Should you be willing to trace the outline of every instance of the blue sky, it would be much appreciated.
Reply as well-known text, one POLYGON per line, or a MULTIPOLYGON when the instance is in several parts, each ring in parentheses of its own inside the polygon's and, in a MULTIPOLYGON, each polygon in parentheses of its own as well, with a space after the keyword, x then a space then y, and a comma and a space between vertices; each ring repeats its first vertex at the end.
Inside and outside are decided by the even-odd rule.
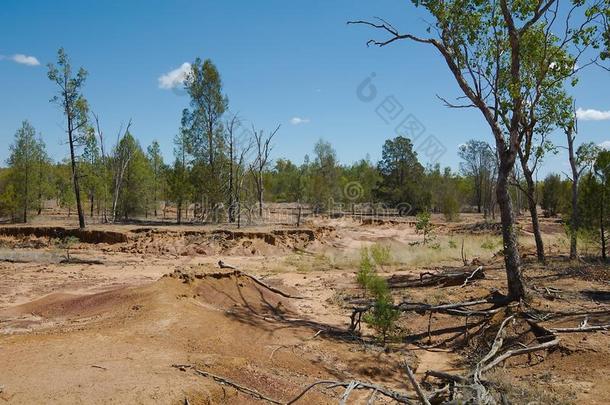
MULTIPOLYGON (((172 159, 172 140, 180 123, 180 112, 189 102, 181 92, 160 88, 159 77, 198 57, 212 59, 220 70, 231 109, 259 128, 271 129, 282 123, 275 143, 274 157, 286 157, 300 163, 319 138, 331 141, 342 162, 349 163, 368 155, 374 160, 380 158, 382 141, 393 136, 396 125, 408 116, 416 118, 426 129, 415 145, 423 149, 432 139, 446 150, 439 163, 458 168, 457 146, 472 137, 492 141, 488 129, 478 111, 453 110, 445 108, 435 95, 441 95, 449 99, 459 95, 459 90, 441 58, 428 46, 405 42, 381 49, 365 47, 366 40, 377 33, 363 27, 345 25, 347 20, 382 16, 390 20, 398 27, 425 35, 422 15, 406 0, 358 0, 162 1, 158 0, 108 1, 57 1, 3 0, 0 9, 0 110, 0 159, 3 164, 8 156, 8 146, 22 120, 27 119, 41 132, 53 157, 58 160, 67 156, 62 113, 48 101, 56 90, 46 76, 46 64, 55 60, 57 49, 63 45, 75 66, 84 66, 90 73, 84 92, 95 112, 100 115, 106 137, 113 141, 121 124, 133 119, 132 131, 145 148, 154 139, 159 141, 167 161, 172 159), (357 95, 358 86, 373 73, 377 97, 368 103, 357 95)), ((579 86, 573 92, 580 108, 598 110, 604 120, 580 121, 580 140, 600 143, 610 139, 610 109, 610 74, 600 69, 590 69, 582 74, 579 86)), ((567 169, 562 158, 549 158, 544 171, 567 169)), ((556 142, 563 144, 563 136, 557 133, 556 142)), ((426 156, 420 156, 423 163, 431 160, 426 156)))

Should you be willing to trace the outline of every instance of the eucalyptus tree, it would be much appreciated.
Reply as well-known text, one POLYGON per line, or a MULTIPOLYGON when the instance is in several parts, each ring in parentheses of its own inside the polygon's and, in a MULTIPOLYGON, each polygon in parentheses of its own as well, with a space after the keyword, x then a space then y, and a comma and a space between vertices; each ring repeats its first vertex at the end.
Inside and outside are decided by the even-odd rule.
POLYGON ((190 110, 185 110, 183 114, 183 126, 188 126, 189 132, 189 151, 195 159, 194 164, 198 170, 201 193, 207 195, 208 201, 212 209, 216 208, 217 204, 221 202, 226 188, 222 178, 221 168, 224 160, 225 147, 224 142, 224 132, 222 118, 228 107, 228 98, 223 93, 221 76, 213 62, 209 58, 204 61, 197 58, 193 64, 185 82, 185 87, 190 97, 190 110))
POLYGON ((79 174, 77 168, 77 158, 76 149, 81 131, 85 130, 88 124, 88 107, 87 102, 81 92, 87 76, 87 71, 81 67, 74 76, 70 59, 63 48, 58 49, 57 65, 48 64, 48 78, 58 86, 59 90, 57 94, 50 100, 60 106, 66 118, 66 129, 70 151, 72 178, 80 228, 85 229, 85 219, 81 201, 79 181, 79 174))
MULTIPOLYGON (((575 0, 567 13, 559 9, 559 0, 530 0, 515 2, 507 0, 482 1, 478 0, 411 0, 416 7, 423 7, 432 17, 427 36, 423 37, 409 33, 403 33, 386 21, 355 21, 351 23, 364 24, 382 30, 390 36, 384 40, 371 40, 367 43, 383 47, 397 41, 406 40, 431 46, 440 54, 454 77, 467 102, 457 105, 444 100, 449 107, 474 108, 480 111, 494 136, 499 164, 496 189, 497 201, 500 209, 509 300, 519 300, 525 296, 525 287, 521 272, 521 260, 519 255, 515 225, 515 216, 509 191, 509 182, 523 139, 523 123, 528 107, 528 93, 532 84, 523 65, 525 59, 524 55, 535 49, 543 49, 553 30, 561 30, 559 18, 565 15, 565 37, 555 45, 565 50, 575 46, 578 52, 592 44, 596 39, 597 27, 591 23, 599 16, 599 8, 594 8, 605 1, 600 0, 591 5, 579 0, 575 0), (576 26, 571 19, 578 11, 584 14, 576 26), (533 34, 542 30, 550 35, 537 36, 533 34)), ((544 58, 539 58, 532 52, 531 60, 545 63, 544 58)))
POLYGON ((473 183, 474 201, 477 207, 477 212, 480 213, 484 211, 486 215, 489 209, 486 190, 491 190, 490 184, 493 180, 492 174, 495 172, 496 161, 493 150, 487 142, 472 139, 459 146, 458 152, 458 156, 464 161, 460 163, 460 169, 463 175, 471 178, 473 183))
POLYGON ((9 169, 9 180, 13 187, 17 197, 18 205, 22 211, 22 218, 23 222, 28 222, 28 213, 31 208, 37 194, 36 183, 40 174, 39 169, 40 160, 47 154, 44 150, 44 143, 39 143, 36 134, 35 129, 27 120, 22 122, 21 127, 16 131, 13 144, 9 147, 10 155, 8 159, 9 169))
POLYGON ((158 141, 154 140, 151 145, 147 149, 147 155, 152 171, 152 197, 154 216, 157 217, 158 199, 163 186, 162 184, 164 180, 163 172, 164 164, 158 141))

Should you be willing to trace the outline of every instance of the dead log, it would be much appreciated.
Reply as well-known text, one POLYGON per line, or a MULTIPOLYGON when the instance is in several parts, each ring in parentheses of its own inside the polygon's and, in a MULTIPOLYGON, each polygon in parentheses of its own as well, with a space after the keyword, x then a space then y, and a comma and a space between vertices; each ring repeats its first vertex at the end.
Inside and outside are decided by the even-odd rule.
POLYGON ((471 281, 485 278, 485 274, 481 266, 473 271, 455 270, 434 273, 432 272, 427 272, 421 273, 419 279, 410 277, 406 277, 399 275, 394 275, 387 280, 389 288, 408 288, 419 287, 440 286, 444 287, 457 286, 462 286, 471 281))

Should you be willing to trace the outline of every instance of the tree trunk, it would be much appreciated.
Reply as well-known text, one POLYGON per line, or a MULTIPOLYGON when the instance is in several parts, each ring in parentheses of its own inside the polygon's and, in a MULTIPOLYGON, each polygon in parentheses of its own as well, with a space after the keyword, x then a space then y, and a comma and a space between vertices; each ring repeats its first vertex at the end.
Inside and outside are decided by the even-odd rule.
POLYGON ((572 134, 573 128, 569 127, 567 131, 568 148, 570 167, 571 165, 572 177, 571 198, 572 212, 570 224, 570 259, 575 260, 578 254, 577 249, 577 242, 579 223, 578 196, 578 183, 580 174, 577 165, 574 149, 574 138, 572 134))
POLYGON ((605 229, 604 222, 604 207, 605 199, 604 197, 606 185, 605 182, 602 182, 602 189, 600 195, 600 219, 599 217, 600 225, 600 234, 602 254, 602 258, 605 262, 607 258, 606 247, 605 229))
POLYGON ((94 216, 94 196, 92 192, 90 195, 90 217, 93 218, 94 216))
POLYGON ((506 162, 506 158, 501 162, 498 174, 496 193, 501 216, 503 243, 508 289, 508 298, 512 301, 517 301, 525 296, 525 291, 521 271, 521 262, 518 250, 517 239, 515 228, 515 218, 511 200, 508 188, 508 180, 514 164, 514 158, 512 163, 506 162))
POLYGON ((528 166, 527 157, 520 154, 521 163, 527 186, 526 192, 526 196, 530 213, 533 231, 535 239, 537 258, 538 262, 543 263, 545 262, 544 246, 540 228, 537 210, 537 203, 535 185, 532 172, 528 166))
MULTIPOLYGON (((71 160, 71 164, 75 195, 76 200, 79 223, 79 229, 85 229, 85 220, 84 213, 82 207, 78 177, 75 157, 73 137, 71 128, 69 131, 69 139, 71 160)), ((70 122, 69 127, 72 126, 70 122)))
POLYGON ((183 202, 178 202, 177 207, 177 224, 180 225, 181 223, 182 204, 182 203, 183 202))

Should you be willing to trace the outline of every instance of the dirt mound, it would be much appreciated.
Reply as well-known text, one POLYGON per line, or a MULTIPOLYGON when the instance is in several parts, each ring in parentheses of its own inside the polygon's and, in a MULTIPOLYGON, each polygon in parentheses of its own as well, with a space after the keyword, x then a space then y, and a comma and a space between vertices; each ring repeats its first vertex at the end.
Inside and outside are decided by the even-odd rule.
MULTIPOLYGON (((198 268, 174 272, 148 285, 83 296, 53 294, 10 310, 13 316, 35 316, 48 322, 34 333, 0 334, 3 361, 0 376, 4 389, 0 397, 14 403, 45 403, 51 398, 58 403, 184 403, 187 397, 192 404, 257 403, 251 396, 190 372, 177 370, 172 364, 186 364, 226 378, 282 401, 288 401, 317 379, 350 379, 355 365, 371 366, 379 361, 375 353, 366 354, 321 337, 314 326, 294 321, 290 301, 237 272, 198 268), (49 318, 55 318, 55 324, 48 323, 49 318)), ((337 402, 345 388, 334 390, 311 390, 302 401, 323 404, 337 402)), ((11 316, 5 309, 0 318, 11 316)), ((5 330, 6 319, 0 323, 5 330)))
POLYGON ((260 285, 238 271, 222 271, 201 269, 179 270, 164 276, 156 282, 144 287, 126 287, 89 295, 81 295, 54 293, 39 299, 0 312, 0 319, 19 316, 32 315, 41 319, 65 319, 103 317, 112 312, 117 313, 140 309, 144 304, 154 301, 156 296, 171 295, 181 298, 191 298, 209 308, 226 311, 244 308, 259 313, 286 311, 289 306, 286 298, 260 285))
POLYGON ((49 238, 62 239, 66 237, 76 237, 82 242, 96 244, 100 243, 115 244, 127 242, 128 238, 126 234, 119 232, 111 231, 72 229, 61 227, 30 227, 21 226, 17 227, 0 227, 0 235, 21 237, 26 236, 45 237, 49 238))

